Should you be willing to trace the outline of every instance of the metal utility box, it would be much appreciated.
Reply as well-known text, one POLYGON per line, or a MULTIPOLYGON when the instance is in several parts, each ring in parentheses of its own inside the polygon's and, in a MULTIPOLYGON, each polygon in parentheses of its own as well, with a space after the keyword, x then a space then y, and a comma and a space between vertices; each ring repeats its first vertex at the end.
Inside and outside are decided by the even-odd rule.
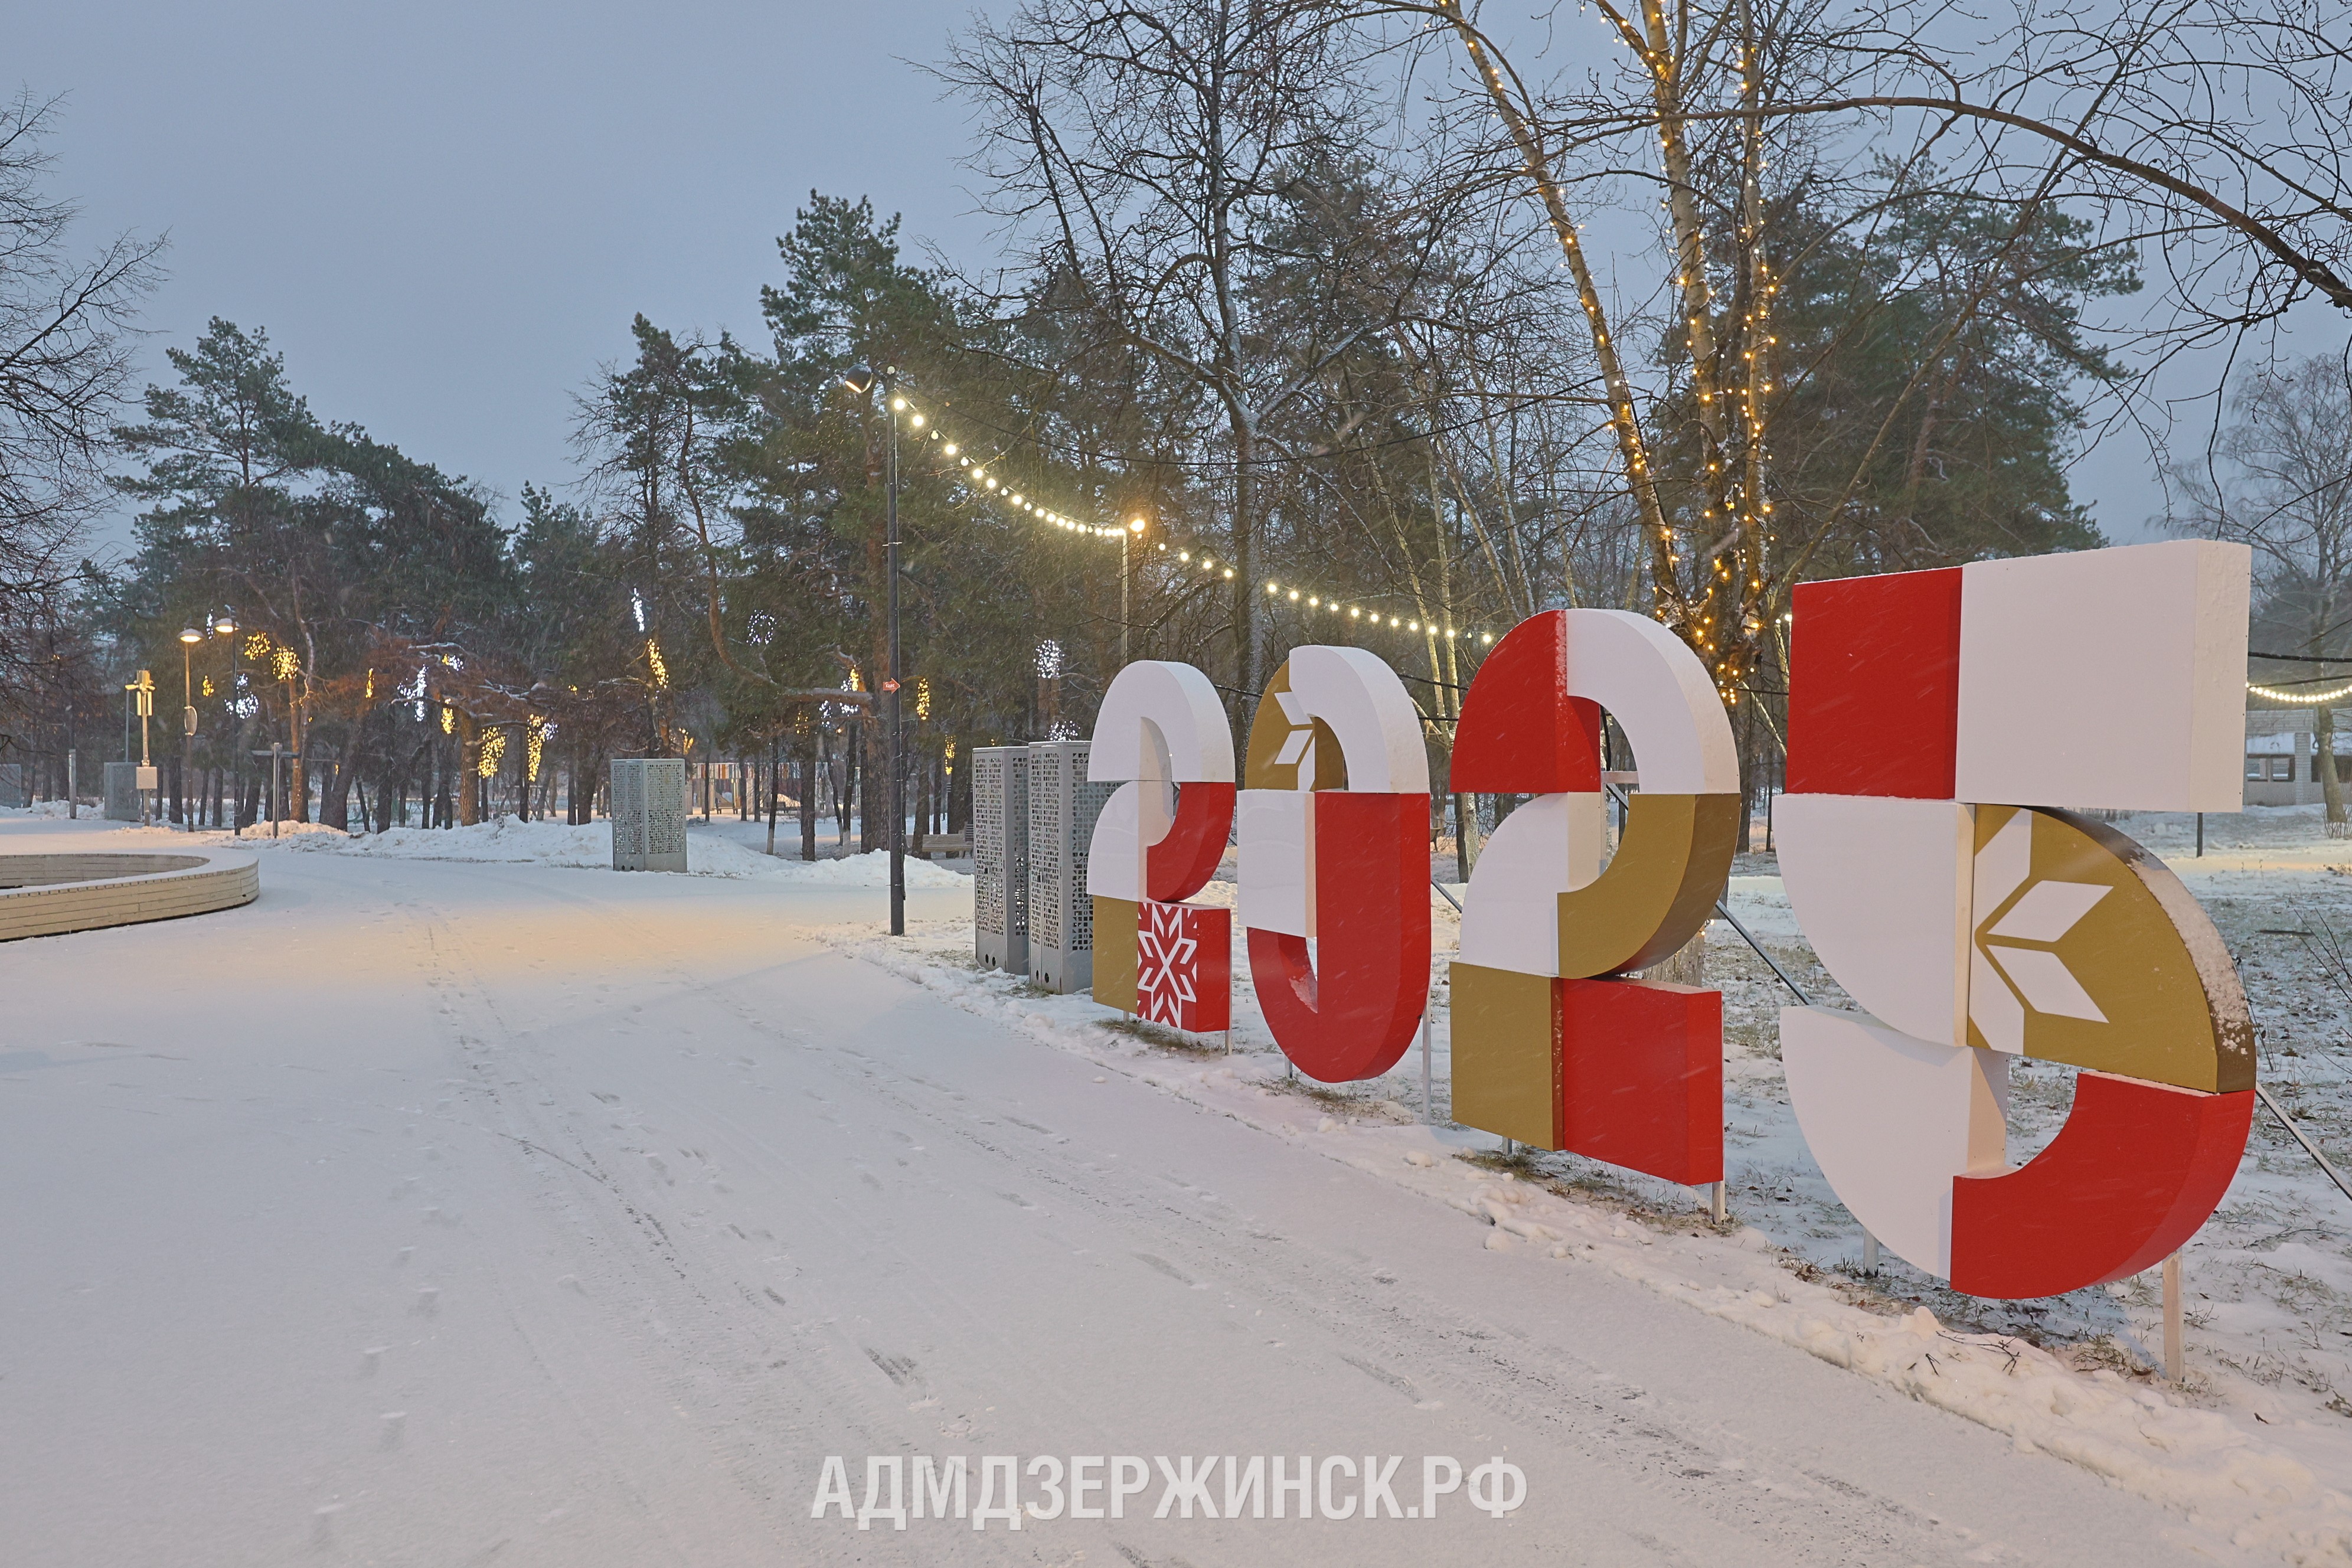
POLYGON ((1097 818, 1118 784, 1087 780, 1090 742, 1082 741, 1038 742, 1029 746, 1029 911, 1028 972, 1032 982, 1057 993, 1086 991, 1092 987, 1092 904, 1087 890, 1087 856, 1097 818))
POLYGON ((104 769, 104 795, 103 816, 108 820, 136 823, 142 817, 139 764, 127 761, 106 763, 104 769))
POLYGON ((614 759, 611 764, 611 815, 614 869, 687 872, 687 763, 680 758, 614 759))
POLYGON ((1029 759, 1026 746, 976 747, 972 752, 971 851, 974 869, 974 950, 977 962, 1018 973, 1027 973, 1029 948, 1028 901, 1029 759))

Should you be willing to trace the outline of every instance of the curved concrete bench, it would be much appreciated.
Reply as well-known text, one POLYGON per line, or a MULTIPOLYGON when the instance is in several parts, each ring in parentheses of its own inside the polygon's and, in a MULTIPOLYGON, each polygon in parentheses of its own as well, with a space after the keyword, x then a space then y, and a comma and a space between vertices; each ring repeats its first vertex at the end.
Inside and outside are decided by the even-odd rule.
POLYGON ((257 861, 252 855, 230 851, 190 851, 171 853, 105 853, 0 854, 0 941, 175 918, 235 907, 254 901, 258 892, 257 861))

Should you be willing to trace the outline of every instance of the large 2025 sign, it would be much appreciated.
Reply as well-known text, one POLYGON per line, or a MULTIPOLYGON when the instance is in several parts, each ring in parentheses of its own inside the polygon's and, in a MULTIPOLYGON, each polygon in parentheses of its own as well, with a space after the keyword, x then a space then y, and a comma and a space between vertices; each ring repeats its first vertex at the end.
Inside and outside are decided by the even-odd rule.
MULTIPOLYGON (((2202 910, 2160 861, 2082 809, 2239 810, 2250 555, 2242 546, 2188 541, 1807 584, 1794 593, 1786 786, 1775 820, 1783 884, 1818 956, 1856 1005, 1782 1010, 1781 1055, 1798 1122, 1837 1196, 1885 1247, 1965 1292, 1999 1299, 2043 1296, 2134 1275, 2181 1246, 2220 1203, 2244 1149, 2253 1102, 2252 1025, 2232 961, 2202 910), (2020 1168, 2006 1161, 2008 1063, 2021 1055, 2079 1067, 2071 1112, 2055 1140, 2020 1168)), ((1454 1121, 1690 1184, 1723 1178, 1721 994, 1633 978, 1700 931, 1731 866, 1741 788, 1729 722, 1702 664, 1661 626, 1621 611, 1571 610, 1532 616, 1493 647, 1462 704, 1449 789, 1528 796, 1490 838, 1470 880, 1451 986, 1454 1121), (1600 720, 1606 710, 1632 743, 1639 786, 1606 867, 1600 720)), ((1264 1016, 1297 1068, 1324 1082, 1379 1076, 1409 1048, 1426 1002, 1430 946, 1430 778, 1418 714, 1391 668, 1360 648, 1311 646, 1295 649, 1259 703, 1237 789, 1232 743, 1214 689, 1189 665, 1131 664, 1105 694, 1091 749, 1091 777, 1118 783, 1092 839, 1096 998, 1128 1012, 1199 1031, 1228 1026, 1232 910, 1185 902, 1209 879, 1238 820, 1239 915, 1264 1016)))

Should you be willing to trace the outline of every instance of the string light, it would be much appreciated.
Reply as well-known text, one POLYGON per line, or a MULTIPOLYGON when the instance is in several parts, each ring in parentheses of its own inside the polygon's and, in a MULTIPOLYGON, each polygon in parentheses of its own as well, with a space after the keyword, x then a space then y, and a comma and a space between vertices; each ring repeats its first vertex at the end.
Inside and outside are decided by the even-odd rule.
MULTIPOLYGON (((1124 527, 1092 525, 1037 502, 1034 497, 1007 489, 958 442, 945 439, 938 414, 929 416, 929 436, 943 457, 956 459, 957 470, 949 476, 963 481, 973 500, 1010 505, 1024 517, 1039 520, 1065 531, 1122 542, 1147 530, 1145 520, 1138 516, 1124 527)), ((1175 555, 1175 563, 1221 581, 1233 581, 1237 574, 1234 565, 1220 563, 1213 553, 1180 547, 1171 551, 1171 541, 1158 541, 1157 553, 1175 555)), ((1344 608, 1339 596, 1287 586, 1287 602, 1336 616, 1344 608)), ((1366 613, 1360 605, 1345 605, 1349 620, 1381 626, 1382 616, 1366 613)), ((1433 638, 1439 635, 1438 624, 1414 621, 1409 629, 1433 638)), ((1286 585, 1270 580, 1265 585, 1268 596, 1283 603, 1286 585)), ((1391 616, 1385 624, 1391 629, 1406 629, 1403 619, 1391 616)), ((893 406, 902 412, 913 409, 907 398, 895 397, 893 406)), ((1444 637, 1466 638, 1474 634, 1445 627, 1444 637)), ((922 425, 926 417, 919 410, 909 413, 909 425, 922 425)), ((1494 643, 1492 632, 1482 637, 1485 647, 1494 643)))
POLYGON ((2323 706, 2338 700, 2352 693, 2352 682, 2324 692, 2292 692, 2248 682, 2245 689, 2251 694, 2294 706, 2307 707, 2323 706))

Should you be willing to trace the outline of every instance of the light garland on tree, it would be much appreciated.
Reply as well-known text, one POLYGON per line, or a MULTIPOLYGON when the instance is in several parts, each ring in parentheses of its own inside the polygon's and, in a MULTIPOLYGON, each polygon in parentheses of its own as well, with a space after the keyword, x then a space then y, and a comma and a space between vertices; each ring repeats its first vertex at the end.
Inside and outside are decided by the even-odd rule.
MULTIPOLYGON (((923 440, 940 443, 940 457, 955 460, 954 475, 972 500, 1083 536, 1108 541, 1129 540, 1141 532, 1139 523, 1132 529, 1089 523, 1038 502, 988 472, 988 459, 974 458, 965 444, 948 439, 936 416, 924 415, 901 393, 892 395, 891 410, 905 416, 911 429, 927 432, 923 440)), ((1382 629, 1421 636, 1428 639, 1460 639, 1488 647, 1496 640, 1492 631, 1465 630, 1413 616, 1388 616, 1358 603, 1285 581, 1265 580, 1265 592, 1279 602, 1301 605, 1303 616, 1331 616, 1333 630, 1382 629)), ((1160 540, 1155 552, 1183 576, 1228 582, 1236 576, 1236 565, 1210 552, 1160 540)))

